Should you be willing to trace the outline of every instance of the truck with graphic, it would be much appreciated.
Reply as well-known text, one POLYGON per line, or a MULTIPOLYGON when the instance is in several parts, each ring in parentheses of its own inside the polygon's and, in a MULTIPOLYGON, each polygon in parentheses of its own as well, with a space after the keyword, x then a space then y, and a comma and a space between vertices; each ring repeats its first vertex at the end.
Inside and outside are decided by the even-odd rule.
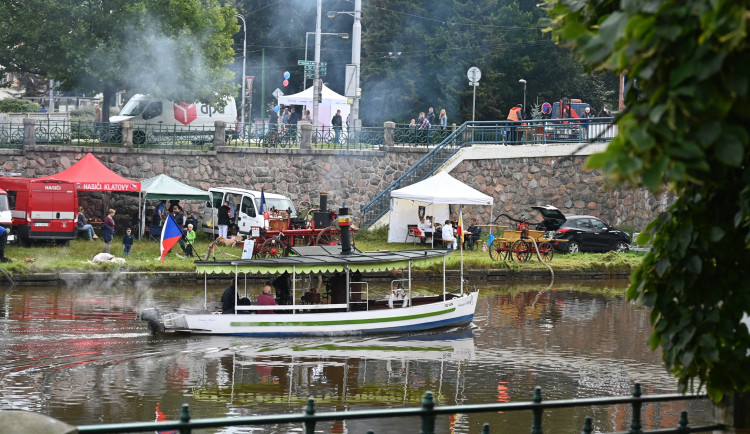
POLYGON ((110 131, 119 131, 121 122, 128 120, 133 123, 133 143, 138 144, 159 142, 166 138, 172 139, 176 136, 199 137, 203 136, 203 140, 212 140, 215 127, 215 121, 220 120, 226 122, 228 131, 233 131, 237 116, 237 111, 234 99, 230 97, 225 100, 225 104, 218 108, 204 102, 176 102, 157 98, 143 94, 136 94, 125 104, 118 115, 110 117, 110 131))
POLYGON ((8 206, 11 216, 11 230, 20 245, 27 246, 33 241, 49 240, 61 244, 66 244, 76 236, 76 229, 78 202, 77 191, 73 182, 56 180, 45 180, 29 178, 11 177, 0 177, 0 189, 6 192, 8 206))

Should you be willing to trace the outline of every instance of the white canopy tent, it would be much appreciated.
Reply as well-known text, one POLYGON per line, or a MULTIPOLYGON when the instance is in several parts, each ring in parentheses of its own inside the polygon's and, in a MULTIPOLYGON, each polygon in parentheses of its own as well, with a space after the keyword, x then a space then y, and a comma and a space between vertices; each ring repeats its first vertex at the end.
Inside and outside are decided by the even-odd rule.
MULTIPOLYGON (((323 84, 322 89, 322 99, 319 105, 319 113, 318 122, 320 126, 331 126, 331 121, 337 110, 341 110, 342 124, 346 126, 346 121, 350 112, 350 103, 346 97, 338 94, 323 84)), ((303 91, 292 95, 284 95, 278 98, 279 105, 303 105, 312 112, 313 100, 313 88, 312 86, 303 91)))
POLYGON ((435 217, 433 223, 441 223, 450 218, 449 212, 449 205, 453 204, 460 205, 485 205, 492 206, 494 202, 493 198, 455 179, 446 172, 440 172, 435 175, 422 181, 391 192, 391 205, 388 242, 404 242, 408 233, 407 225, 419 223, 419 206, 425 206, 425 214, 435 217))

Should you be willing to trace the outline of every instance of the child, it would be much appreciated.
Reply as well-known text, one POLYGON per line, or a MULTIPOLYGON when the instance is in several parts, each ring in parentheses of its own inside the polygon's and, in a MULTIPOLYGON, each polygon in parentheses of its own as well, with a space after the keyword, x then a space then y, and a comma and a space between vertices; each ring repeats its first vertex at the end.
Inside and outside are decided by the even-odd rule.
POLYGON ((133 244, 133 238, 131 234, 131 229, 127 229, 125 234, 123 238, 124 253, 124 257, 129 257, 130 255, 130 251, 133 244))
POLYGON ((193 229, 194 228, 193 224, 188 224, 187 227, 186 237, 187 241, 186 253, 188 257, 190 257, 194 256, 193 253, 193 246, 196 236, 196 234, 193 229))

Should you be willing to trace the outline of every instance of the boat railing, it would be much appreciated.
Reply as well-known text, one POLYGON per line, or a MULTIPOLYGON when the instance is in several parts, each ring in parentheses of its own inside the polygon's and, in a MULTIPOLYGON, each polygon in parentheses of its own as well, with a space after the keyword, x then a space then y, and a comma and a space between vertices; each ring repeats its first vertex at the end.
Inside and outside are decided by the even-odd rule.
POLYGON ((369 295, 369 284, 366 282, 350 282, 350 288, 359 287, 360 288, 364 287, 364 290, 358 291, 353 291, 350 289, 350 296, 356 294, 360 294, 360 300, 351 300, 351 296, 349 303, 352 304, 364 304, 365 310, 369 310, 369 301, 368 303, 369 295), (358 286, 362 284, 364 286, 358 286))
POLYGON ((400 279, 395 279, 391 281, 391 289, 388 300, 390 309, 394 307, 394 301, 402 301, 402 307, 408 307, 411 303, 410 301, 412 297, 410 279, 406 278, 400 279))
POLYGON ((312 304, 276 305, 238 305, 236 308, 237 311, 291 311, 304 310, 317 310, 324 309, 328 310, 335 309, 347 309, 347 303, 342 303, 340 304, 312 304))

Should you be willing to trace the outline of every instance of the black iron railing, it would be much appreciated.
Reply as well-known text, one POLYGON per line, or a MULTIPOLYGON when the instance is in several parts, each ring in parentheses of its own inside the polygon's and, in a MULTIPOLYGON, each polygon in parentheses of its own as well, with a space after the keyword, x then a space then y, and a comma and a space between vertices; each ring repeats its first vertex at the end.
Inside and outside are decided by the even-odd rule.
MULTIPOLYGON (((194 429, 201 429, 234 426, 260 426, 274 424, 303 424, 305 433, 312 434, 318 422, 364 419, 400 418, 417 416, 421 418, 421 434, 434 434, 436 418, 440 415, 526 411, 532 411, 532 424, 530 430, 532 434, 543 434, 542 415, 545 410, 569 408, 630 404, 632 416, 628 433, 633 434, 662 433, 686 433, 720 431, 724 429, 722 424, 714 424, 689 427, 687 412, 682 411, 678 427, 661 427, 650 430, 643 430, 641 411, 643 406, 650 403, 697 400, 707 400, 707 395, 694 395, 666 394, 642 396, 640 384, 636 382, 631 396, 543 401, 541 388, 537 387, 531 402, 523 402, 446 406, 435 407, 432 392, 425 393, 420 407, 408 408, 316 413, 314 399, 310 398, 303 414, 268 415, 230 418, 191 419, 187 404, 183 405, 180 420, 160 422, 145 422, 78 426, 78 432, 84 434, 115 433, 178 430, 182 433, 188 433, 194 429)), ((592 418, 586 417, 581 423, 583 433, 593 433, 595 428, 592 418)), ((490 424, 484 424, 483 433, 490 433, 490 424)))

